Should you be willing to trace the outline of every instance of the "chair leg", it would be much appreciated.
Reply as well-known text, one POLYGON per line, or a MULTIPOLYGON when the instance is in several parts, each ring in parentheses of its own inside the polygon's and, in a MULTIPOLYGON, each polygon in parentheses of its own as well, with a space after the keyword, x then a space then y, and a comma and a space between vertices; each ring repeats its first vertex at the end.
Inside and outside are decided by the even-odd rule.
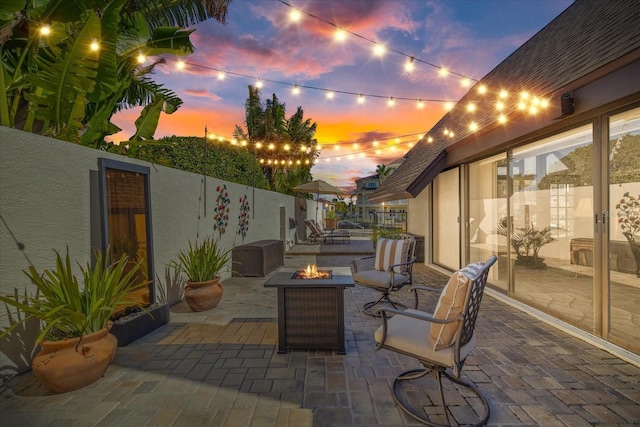
POLYGON ((378 300, 365 303, 361 309, 364 313, 374 317, 378 317, 382 316, 377 312, 379 311, 372 309, 377 305, 383 303, 389 304, 394 308, 408 308, 403 304, 399 302, 391 300, 388 293, 384 292, 378 300))
POLYGON ((396 403, 402 410, 415 419, 429 426, 446 427, 451 426, 450 411, 446 403, 443 388, 442 379, 445 378, 472 391, 481 401, 483 405, 483 413, 479 415, 479 421, 471 426, 473 427, 486 425, 490 415, 490 410, 488 402, 477 387, 451 375, 443 368, 437 367, 433 368, 429 367, 415 369, 404 372, 396 377, 393 384, 393 396, 396 403), (421 378, 431 373, 438 384, 441 406, 445 416, 446 424, 440 424, 432 421, 424 415, 424 410, 420 415, 416 409, 411 407, 401 399, 398 388, 400 381, 409 381, 421 378))

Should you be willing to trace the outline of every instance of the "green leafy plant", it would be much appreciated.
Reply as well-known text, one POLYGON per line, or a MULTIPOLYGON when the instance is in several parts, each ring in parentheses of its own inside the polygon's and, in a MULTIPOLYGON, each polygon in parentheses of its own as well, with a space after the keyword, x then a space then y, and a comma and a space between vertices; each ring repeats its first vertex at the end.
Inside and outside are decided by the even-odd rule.
POLYGON ((88 263, 84 269, 81 265, 82 287, 78 278, 73 274, 68 249, 64 258, 56 251, 56 268, 39 273, 33 265, 25 273, 37 288, 36 296, 21 300, 17 295, 11 296, 0 295, 0 300, 28 315, 4 331, 0 336, 5 336, 21 323, 33 318, 39 319, 44 325, 36 340, 71 338, 92 333, 104 328, 116 310, 127 304, 133 304, 126 299, 129 293, 147 286, 149 282, 134 283, 133 280, 142 263, 136 263, 133 267, 127 266, 126 273, 127 256, 123 255, 117 262, 110 263, 108 256, 99 251, 95 252, 95 265, 88 263))
POLYGON ((618 212, 618 222, 623 232, 631 234, 633 236, 640 234, 640 194, 637 196, 632 196, 629 192, 625 192, 622 198, 618 204, 615 205, 618 212))
POLYGON ((98 147, 105 137, 120 130, 111 120, 112 115, 125 108, 144 106, 136 123, 136 132, 131 141, 146 141, 152 139, 161 113, 172 114, 183 103, 176 94, 156 83, 149 77, 157 65, 164 63, 161 54, 186 55, 195 51, 189 36, 195 30, 185 28, 213 17, 224 24, 230 0, 144 2, 136 0, 72 1, 47 0, 31 1, 12 0, 0 3, 0 87, 0 125, 98 147), (158 58, 146 64, 140 58, 152 56, 158 58), (98 48, 89 48, 93 40, 100 40, 98 48), (48 33, 40 32, 47 27, 48 33))
POLYGON ((326 214, 326 218, 335 219, 337 218, 337 212, 334 210, 328 210, 326 214))
MULTIPOLYGON (((550 226, 539 230, 531 225, 519 228, 511 235, 510 243, 516 255, 518 262, 522 264, 529 265, 529 264, 535 268, 542 266, 539 256, 539 251, 543 246, 556 240, 551 235, 550 226)), ((507 236, 508 234, 507 226, 501 221, 499 225, 495 227, 493 231, 497 234, 507 236)))
POLYGON ((377 226, 373 227, 372 239, 374 247, 376 247, 378 238, 397 239, 402 239, 404 232, 401 228, 385 228, 377 226))
POLYGON ((193 243, 189 242, 189 248, 178 253, 177 260, 172 261, 171 265, 178 271, 186 275, 190 282, 202 282, 212 280, 216 278, 229 261, 231 250, 224 250, 215 239, 211 237, 207 237, 200 242, 193 243))

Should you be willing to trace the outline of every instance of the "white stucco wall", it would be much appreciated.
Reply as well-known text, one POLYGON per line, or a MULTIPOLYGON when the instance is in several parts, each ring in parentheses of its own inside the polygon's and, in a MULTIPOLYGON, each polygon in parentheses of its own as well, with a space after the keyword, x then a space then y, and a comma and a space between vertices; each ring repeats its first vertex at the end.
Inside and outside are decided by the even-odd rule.
MULTIPOLYGON (((290 196, 215 179, 207 178, 206 195, 199 199, 204 190, 202 176, 140 161, 0 126, 0 241, 0 293, 33 293, 35 288, 21 271, 29 266, 26 256, 40 270, 54 267, 54 249, 64 251, 67 246, 72 259, 84 265, 90 260, 92 245, 99 243, 100 227, 98 185, 98 158, 103 157, 150 167, 150 181, 155 273, 164 281, 164 268, 175 256, 176 252, 188 246, 188 241, 214 233, 213 223, 216 187, 226 184, 231 200, 228 227, 220 242, 227 249, 243 244, 242 237, 237 234, 240 200, 246 193, 250 204, 250 220, 246 243, 264 239, 280 239, 280 208, 285 207, 285 220, 294 216, 295 199, 290 196), (24 246, 24 254, 19 250, 12 236, 24 246), (204 210, 204 197, 206 197, 206 214, 204 210)), ((0 340, 0 376, 23 371, 29 368, 35 330, 28 330, 23 338, 10 336, 0 340)), ((6 328, 15 318, 15 311, 0 304, 0 329, 6 328)), ((309 218, 315 213, 315 202, 308 201, 309 218)), ((286 228, 286 242, 293 241, 294 231, 286 228)), ((223 274, 223 278, 231 276, 229 271, 223 274)))

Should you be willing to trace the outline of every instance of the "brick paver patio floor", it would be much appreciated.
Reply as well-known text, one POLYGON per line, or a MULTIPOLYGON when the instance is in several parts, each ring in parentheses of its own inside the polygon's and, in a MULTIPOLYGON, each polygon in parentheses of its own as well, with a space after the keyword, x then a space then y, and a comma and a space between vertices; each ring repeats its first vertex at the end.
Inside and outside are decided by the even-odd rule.
MULTIPOLYGON (((264 278, 232 278, 225 281, 225 293, 221 305, 206 313, 190 313, 181 303, 173 307, 170 323, 126 347, 119 348, 115 360, 102 379, 86 388, 65 394, 50 393, 41 387, 30 373, 21 374, 1 384, 0 409, 2 426, 329 426, 395 426, 418 425, 398 409, 393 400, 390 387, 396 375, 418 365, 413 359, 384 350, 375 351, 373 333, 381 321, 361 313, 359 306, 375 297, 370 289, 357 287, 345 290, 346 355, 340 356, 329 350, 295 350, 285 354, 277 354, 276 290, 263 288, 264 278)), ((477 326, 477 344, 465 367, 464 375, 478 386, 489 399, 491 410, 489 425, 587 426, 591 425, 624 426, 640 424, 640 368, 563 332, 489 296, 484 297, 477 326)), ((324 254, 313 256, 306 253, 302 255, 288 254, 285 265, 302 265, 315 259, 320 266, 347 265, 353 256, 324 254)), ((424 266, 416 266, 416 282, 443 286, 447 277, 424 266)), ((458 397, 453 408, 454 416, 463 424, 471 419, 463 397, 458 397)), ((438 395, 430 383, 413 391, 412 395, 426 402, 438 395)), ((421 302, 421 308, 433 309, 435 298, 421 302)), ((403 290, 399 293, 409 302, 409 294, 403 290)))

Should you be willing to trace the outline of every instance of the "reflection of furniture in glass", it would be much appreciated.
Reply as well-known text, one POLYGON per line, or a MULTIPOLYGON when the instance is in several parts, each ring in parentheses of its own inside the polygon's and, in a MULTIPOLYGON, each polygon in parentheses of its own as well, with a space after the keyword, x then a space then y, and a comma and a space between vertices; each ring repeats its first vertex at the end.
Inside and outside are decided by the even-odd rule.
POLYGON ((278 353, 286 353, 288 348, 309 348, 336 349, 338 354, 345 354, 344 325, 344 287, 354 287, 353 279, 349 267, 326 267, 331 273, 331 278, 305 279, 294 279, 293 277, 299 269, 293 268, 282 268, 271 278, 265 283, 264 287, 276 287, 278 291, 278 353))
MULTIPOLYGON (((620 272, 636 274, 636 263, 632 252, 627 241, 610 241, 610 267, 620 272)), ((575 238, 570 240, 570 263, 576 266, 576 276, 578 265, 593 266, 593 238, 575 238)))

